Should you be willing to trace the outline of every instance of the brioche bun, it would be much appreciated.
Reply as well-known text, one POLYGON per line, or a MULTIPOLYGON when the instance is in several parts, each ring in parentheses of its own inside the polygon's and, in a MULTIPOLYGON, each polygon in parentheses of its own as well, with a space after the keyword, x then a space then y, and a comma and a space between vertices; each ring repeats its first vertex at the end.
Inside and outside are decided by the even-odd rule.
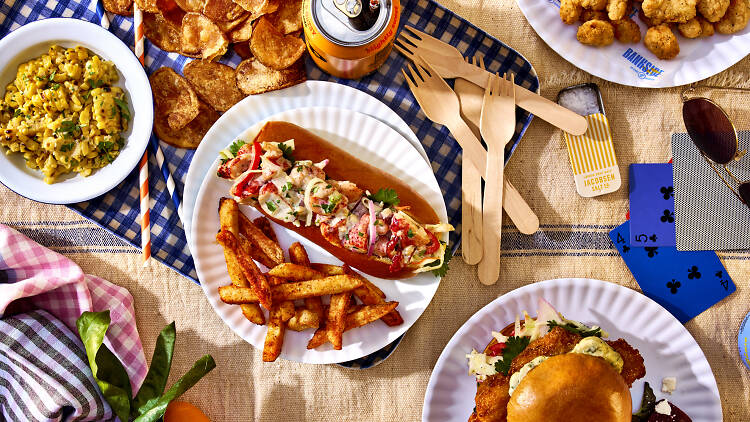
POLYGON ((529 372, 522 380, 512 395, 507 407, 507 422, 631 422, 632 403, 629 389, 621 376, 613 369, 611 365, 601 358, 582 354, 569 353, 551 357, 529 372))

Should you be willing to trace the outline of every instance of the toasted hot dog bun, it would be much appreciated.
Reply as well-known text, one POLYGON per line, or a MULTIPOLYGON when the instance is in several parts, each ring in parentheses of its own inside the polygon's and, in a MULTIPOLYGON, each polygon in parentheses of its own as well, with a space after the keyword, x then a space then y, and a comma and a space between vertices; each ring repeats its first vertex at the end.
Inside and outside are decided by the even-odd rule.
MULTIPOLYGON (((408 212, 414 219, 422 224, 439 224, 439 218, 430 205, 410 187, 399 179, 361 160, 335 145, 305 129, 291 123, 279 121, 270 121, 264 126, 256 137, 254 142, 282 142, 294 139, 294 157, 298 160, 311 160, 316 163, 328 158, 329 162, 325 168, 327 177, 339 181, 349 181, 356 184, 359 188, 375 193, 381 188, 390 188, 396 191, 400 200, 399 207, 409 206, 408 212)), ((389 272, 389 265, 365 254, 357 253, 331 243, 324 238, 318 226, 300 227, 275 219, 264 212, 260 206, 255 207, 275 222, 290 230, 294 231, 320 246, 348 265, 372 276, 390 279, 399 279, 414 276, 411 268, 405 268, 398 272, 389 272)))
POLYGON ((631 422, 632 403, 629 389, 621 376, 604 360, 598 357, 573 353, 550 357, 526 375, 513 393, 507 406, 507 422, 631 422))

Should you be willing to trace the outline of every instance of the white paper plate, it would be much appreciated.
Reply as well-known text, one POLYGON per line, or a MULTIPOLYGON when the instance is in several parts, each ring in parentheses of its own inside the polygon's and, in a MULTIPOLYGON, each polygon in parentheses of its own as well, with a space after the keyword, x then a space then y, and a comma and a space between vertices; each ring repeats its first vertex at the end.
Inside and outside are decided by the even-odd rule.
POLYGON ((590 279, 555 279, 524 286, 500 297, 487 305, 471 317, 454 335, 441 354, 430 378, 425 397, 422 421, 466 421, 472 412, 476 390, 475 378, 469 375, 465 355, 473 349, 482 351, 491 338, 490 331, 501 329, 514 321, 516 315, 525 310, 535 314, 538 300, 542 296, 567 318, 600 326, 609 332, 611 339, 624 338, 642 354, 647 372, 646 377, 634 383, 631 390, 634 410, 640 407, 644 380, 650 383, 658 398, 666 398, 688 414, 694 422, 716 422, 722 420, 722 409, 718 390, 713 373, 701 349, 684 326, 660 305, 643 295, 616 284, 590 279), (662 377, 675 376, 677 380, 677 391, 666 397, 660 390, 662 377))
POLYGON ((634 20, 641 26, 642 41, 637 44, 624 44, 616 42, 612 45, 600 48, 583 45, 576 40, 578 25, 567 25, 562 22, 559 15, 559 0, 518 0, 518 5, 530 24, 542 39, 554 50, 572 64, 594 75, 609 81, 631 86, 653 88, 680 86, 701 80, 716 74, 730 67, 750 53, 750 25, 741 32, 731 35, 716 34, 708 38, 691 40, 680 36, 675 28, 680 48, 680 54, 673 60, 660 60, 643 45, 647 27, 635 15, 634 20))
POLYGON ((36 201, 55 204, 69 204, 85 201, 99 196, 107 192, 124 180, 137 165, 147 146, 153 122, 153 108, 150 84, 142 67, 130 49, 115 36, 101 27, 92 23, 70 18, 56 18, 38 21, 21 27, 0 40, 0 89, 4 94, 6 86, 15 78, 19 64, 45 54, 51 45, 56 44, 65 47, 84 46, 101 57, 114 63, 120 78, 116 85, 125 91, 132 118, 128 130, 122 135, 126 140, 125 146, 114 162, 86 177, 74 173, 60 177, 56 183, 49 185, 45 183, 43 174, 26 166, 22 155, 18 153, 6 155, 7 148, 0 146, 0 182, 18 194, 36 201))
MULTIPOLYGON (((447 214, 442 195, 431 168, 410 142, 393 129, 376 119, 363 114, 332 107, 312 107, 290 110, 272 116, 267 120, 283 120, 299 125, 334 143, 361 159, 405 181, 432 206, 441 220, 446 222, 447 214)), ((313 333, 309 330, 300 333, 291 331, 286 333, 281 358, 300 362, 323 364, 349 361, 369 354, 391 343, 412 326, 429 304, 441 280, 430 273, 423 273, 402 281, 386 280, 368 276, 385 293, 388 300, 399 301, 398 309, 405 321, 401 326, 389 327, 379 321, 344 334, 344 348, 339 351, 333 350, 330 343, 315 350, 307 350, 306 345, 313 333)), ((238 306, 223 304, 218 295, 218 286, 231 284, 221 247, 214 241, 219 225, 217 208, 220 197, 227 196, 232 182, 213 176, 220 162, 215 158, 198 193, 192 227, 191 244, 199 280, 207 298, 218 314, 238 335, 257 348, 262 349, 266 332, 266 326, 256 326, 245 319, 238 306)), ((274 224, 281 246, 286 250, 292 242, 299 241, 306 247, 312 262, 342 264, 339 260, 320 247, 295 233, 274 224)), ((244 134, 213 140, 208 133, 206 140, 212 143, 223 142, 225 147, 237 138, 251 140, 263 125, 263 120, 252 126, 244 134)), ((249 206, 241 206, 242 212, 253 218, 261 214, 249 206)), ((447 232, 442 239, 447 241, 447 232)))
POLYGON ((242 132, 250 126, 272 115, 288 110, 305 107, 337 107, 366 114, 379 120, 391 127, 408 140, 424 159, 429 164, 426 152, 414 133, 404 121, 390 108, 375 98, 354 88, 330 82, 318 81, 308 81, 293 87, 258 95, 249 96, 223 114, 217 122, 213 125, 196 151, 187 174, 182 203, 186 236, 190 245, 191 224, 199 188, 220 150, 226 147, 226 140, 242 132))

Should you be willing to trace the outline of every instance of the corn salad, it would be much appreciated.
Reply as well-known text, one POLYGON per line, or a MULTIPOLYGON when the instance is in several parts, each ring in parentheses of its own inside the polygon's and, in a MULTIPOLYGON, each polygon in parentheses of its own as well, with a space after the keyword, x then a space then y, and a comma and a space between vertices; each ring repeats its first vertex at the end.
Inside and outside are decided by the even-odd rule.
POLYGON ((7 147, 6 154, 22 153, 28 168, 40 170, 44 175, 44 181, 49 184, 54 183, 59 176, 74 172, 88 177, 95 170, 110 164, 119 155, 125 141, 121 135, 127 128, 130 116, 123 89, 111 85, 118 81, 118 75, 113 63, 102 59, 83 47, 68 48, 52 45, 47 54, 20 65, 15 80, 6 87, 6 92, 0 100, 0 145, 7 147))

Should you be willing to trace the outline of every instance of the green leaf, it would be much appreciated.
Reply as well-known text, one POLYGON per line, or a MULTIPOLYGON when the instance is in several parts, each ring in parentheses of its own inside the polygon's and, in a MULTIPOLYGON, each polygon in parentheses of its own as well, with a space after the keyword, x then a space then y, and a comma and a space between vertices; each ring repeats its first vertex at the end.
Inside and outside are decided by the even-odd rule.
POLYGON ((169 375, 172 361, 176 335, 176 329, 175 324, 173 321, 161 331, 157 340, 149 370, 143 383, 133 401, 133 407, 139 416, 146 410, 152 407, 158 399, 164 392, 169 375))
POLYGON ((512 336, 506 341, 506 345, 502 353, 502 359, 495 363, 495 368, 497 372, 506 375, 508 375, 512 361, 519 354, 529 345, 530 337, 520 337, 512 336))
POLYGON ((637 412, 632 415, 632 422, 646 422, 654 411, 655 406, 656 402, 656 398, 648 382, 646 382, 644 386, 644 390, 641 403, 641 407, 637 412))
POLYGON ((295 161, 296 161, 293 155, 293 151, 292 147, 282 143, 278 143, 278 147, 282 152, 284 158, 288 160, 294 165, 295 161))
MULTIPOLYGON (((441 277, 445 277, 449 269, 449 263, 453 256, 451 250, 448 248, 446 248, 444 257, 443 262, 441 266, 431 271, 435 276, 441 277)), ((436 265, 440 261, 435 261, 436 265)))
POLYGON ((234 157, 236 157, 238 152, 240 148, 246 144, 246 142, 242 140, 236 140, 235 142, 230 145, 229 150, 234 157))
POLYGON ((549 321, 547 322, 549 329, 559 326, 572 333, 580 335, 582 337, 593 337, 591 336, 601 337, 601 328, 597 327, 592 329, 588 329, 580 327, 574 324, 569 322, 564 324, 560 324, 555 321, 549 321))
POLYGON ((129 421, 132 393, 130 383, 126 372, 122 364, 117 358, 103 343, 106 333, 111 321, 109 311, 101 312, 84 312, 75 323, 86 351, 92 373, 105 399, 110 405, 117 416, 123 421, 129 421))
POLYGON ((388 188, 385 189, 381 188, 374 194, 369 196, 370 199, 376 202, 381 202, 387 205, 391 205, 396 206, 400 203, 400 199, 394 189, 388 188))
POLYGON ((195 363, 193 367, 184 375, 164 394, 155 402, 151 408, 145 410, 134 422, 154 422, 163 416, 169 403, 180 396, 198 382, 204 376, 216 366, 214 359, 209 355, 205 355, 195 363))
POLYGON ((66 152, 70 151, 74 148, 75 144, 76 143, 71 142, 69 143, 63 144, 60 148, 60 152, 66 152))

